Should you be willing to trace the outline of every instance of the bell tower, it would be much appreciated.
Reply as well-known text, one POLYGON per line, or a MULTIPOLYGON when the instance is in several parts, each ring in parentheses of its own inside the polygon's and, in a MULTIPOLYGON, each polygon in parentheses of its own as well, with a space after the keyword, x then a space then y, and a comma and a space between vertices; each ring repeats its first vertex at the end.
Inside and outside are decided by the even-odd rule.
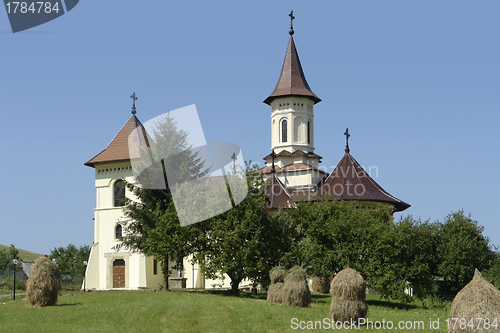
POLYGON ((313 93, 307 82, 302 68, 293 37, 294 32, 293 27, 293 18, 294 20, 293 11, 289 15, 291 20, 291 24, 289 32, 290 37, 279 79, 272 94, 263 101, 272 107, 271 120, 271 150, 274 150, 277 155, 277 164, 282 167, 291 161, 283 161, 279 156, 290 155, 294 155, 293 163, 306 163, 317 167, 318 163, 318 158, 311 159, 306 155, 314 155, 314 105, 322 100, 313 93))

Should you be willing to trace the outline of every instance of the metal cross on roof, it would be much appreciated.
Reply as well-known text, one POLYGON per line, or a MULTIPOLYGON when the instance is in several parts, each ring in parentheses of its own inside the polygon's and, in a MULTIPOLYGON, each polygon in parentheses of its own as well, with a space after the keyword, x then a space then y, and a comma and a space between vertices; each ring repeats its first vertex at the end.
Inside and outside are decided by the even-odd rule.
POLYGON ((231 157, 231 158, 233 161, 233 167, 235 173, 237 171, 235 171, 236 169, 236 165, 235 165, 237 158, 235 153, 234 151, 231 157))
POLYGON ((348 142, 350 135, 347 127, 346 130, 344 134, 346 137, 346 145, 345 152, 348 153, 350 152, 348 151, 350 151, 348 142))
POLYGON ((133 100, 132 114, 135 114, 136 112, 135 102, 138 98, 136 96, 135 92, 130 96, 133 100))
POLYGON ((293 21, 295 18, 295 16, 293 14, 293 10, 292 10, 289 15, 291 20, 290 31, 289 29, 289 34, 292 35, 294 34, 293 25, 293 21))

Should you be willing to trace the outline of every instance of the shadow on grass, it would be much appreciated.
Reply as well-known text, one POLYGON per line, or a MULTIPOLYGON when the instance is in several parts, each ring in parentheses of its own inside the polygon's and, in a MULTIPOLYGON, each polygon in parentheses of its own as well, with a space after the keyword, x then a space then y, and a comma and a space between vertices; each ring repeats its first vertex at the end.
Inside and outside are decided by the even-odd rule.
POLYGON ((232 293, 231 290, 202 290, 198 291, 191 291, 203 294, 209 294, 222 296, 227 297, 234 297, 247 298, 265 300, 267 299, 267 292, 259 292, 256 294, 252 294, 251 292, 247 291, 240 291, 237 295, 232 293))
POLYGON ((311 303, 324 303, 328 304, 331 303, 331 298, 330 294, 318 294, 314 293, 312 294, 311 295, 311 303))
POLYGON ((62 304, 56 304, 55 306, 63 307, 66 306, 70 306, 83 305, 83 303, 66 303, 62 304))
POLYGON ((368 305, 385 307, 390 308, 404 310, 408 310, 415 309, 418 307, 417 306, 413 304, 409 304, 401 303, 395 301, 379 300, 367 300, 368 305))

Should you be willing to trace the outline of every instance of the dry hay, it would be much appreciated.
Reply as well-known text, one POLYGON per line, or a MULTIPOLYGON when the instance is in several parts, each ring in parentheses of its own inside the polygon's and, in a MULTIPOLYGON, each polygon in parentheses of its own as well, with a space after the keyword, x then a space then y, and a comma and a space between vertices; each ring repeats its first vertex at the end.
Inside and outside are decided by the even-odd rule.
POLYGON ((276 266, 270 270, 270 276, 271 284, 268 289, 267 296, 267 301, 274 303, 281 303, 282 301, 281 292, 284 284, 284 280, 286 273, 286 269, 281 266, 276 266))
POLYGON ((46 257, 39 257, 36 261, 27 282, 26 298, 30 302, 32 306, 42 307, 55 305, 57 301, 58 291, 61 287, 61 274, 58 266, 46 257))
POLYGON ((270 285, 267 292, 267 301, 273 303, 282 303, 282 298, 281 294, 284 284, 283 282, 277 282, 277 283, 270 285))
POLYGON ((271 284, 274 284, 280 282, 284 282, 285 277, 287 272, 286 273, 286 269, 282 266, 276 266, 270 270, 270 276, 271 284))
POLYGON ((353 320, 353 322, 357 322, 361 318, 365 318, 367 311, 367 304, 365 299, 366 289, 366 283, 360 273, 355 270, 350 268, 346 268, 337 274, 332 281, 330 291, 332 297, 332 301, 330 309, 330 316, 332 320, 336 322, 339 321, 343 322, 353 320))
POLYGON ((476 269, 473 279, 456 295, 451 306, 450 319, 450 327, 448 332, 500 332, 500 291, 482 277, 481 273, 476 269), (481 322, 474 318, 483 318, 481 322), (492 326, 496 320, 497 327, 492 326), (486 325, 486 318, 489 322, 489 325, 486 325), (453 319, 451 318, 458 318, 458 321, 453 319), (461 328, 461 321, 463 323, 461 328))
POLYGON ((311 300, 311 295, 308 284, 307 284, 305 271, 299 266, 295 266, 290 269, 284 280, 284 284, 281 293, 282 303, 289 306, 306 307, 310 304, 311 300))
POLYGON ((315 275, 312 280, 312 284, 311 286, 312 292, 320 293, 325 294, 329 293, 330 287, 330 277, 328 276, 316 277, 315 275))

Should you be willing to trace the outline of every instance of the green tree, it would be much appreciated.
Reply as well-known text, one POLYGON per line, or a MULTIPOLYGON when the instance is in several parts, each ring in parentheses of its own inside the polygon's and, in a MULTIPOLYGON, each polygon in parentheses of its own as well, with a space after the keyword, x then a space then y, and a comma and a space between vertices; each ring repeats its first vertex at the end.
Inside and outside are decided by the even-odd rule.
POLYGON ((90 250, 90 246, 86 245, 80 246, 78 249, 74 244, 70 244, 66 247, 60 247, 52 249, 48 259, 56 259, 57 264, 62 274, 65 274, 73 276, 81 276, 85 275, 85 267, 83 262, 89 260, 90 250))
POLYGON ((437 256, 439 261, 438 268, 438 275, 444 279, 440 293, 442 297, 449 299, 453 298, 473 277, 475 268, 481 271, 489 269, 495 257, 495 255, 490 246, 489 238, 482 235, 484 227, 480 226, 477 221, 472 220, 470 214, 467 217, 462 210, 452 213, 448 215, 443 223, 439 223, 440 227, 439 234, 439 243, 437 251, 437 256))
POLYGON ((15 248, 15 246, 11 244, 10 249, 9 247, 8 251, 5 249, 0 250, 0 270, 8 270, 12 268, 12 260, 15 259, 21 260, 19 256, 19 250, 15 248))
POLYGON ((188 132, 178 129, 175 119, 167 116, 159 120, 153 133, 153 140, 149 148, 141 150, 141 157, 146 161, 162 161, 162 164, 156 162, 146 166, 139 166, 140 173, 135 176, 136 185, 127 182, 127 187, 134 195, 136 200, 125 199, 124 216, 123 224, 124 230, 121 240, 122 245, 131 250, 155 257, 162 262, 162 270, 165 280, 165 284, 168 288, 168 280, 171 265, 168 259, 173 259, 177 265, 181 264, 183 258, 193 252, 193 244, 192 239, 196 237, 197 228, 192 226, 182 227, 179 222, 169 185, 182 183, 207 174, 208 170, 198 153, 193 151, 188 142, 188 132), (165 170, 176 170, 175 175, 169 175, 169 184, 165 178, 165 170), (155 189, 158 182, 164 182, 166 189, 155 189), (175 156, 175 158, 163 158, 167 156, 175 156))
POLYGON ((301 202, 297 204, 297 208, 288 210, 283 214, 283 218, 288 220, 294 232, 293 236, 295 244, 287 255, 291 255, 296 260, 295 264, 303 265, 310 276, 331 276, 349 266, 359 271, 371 286, 381 291, 394 289, 394 281, 401 281, 389 273, 389 269, 395 264, 389 261, 393 242, 391 215, 390 207, 380 204, 371 209, 358 209, 359 203, 351 201, 320 200, 315 202, 301 202))
POLYGON ((491 268, 485 271, 481 272, 484 277, 490 282, 495 285, 499 290, 500 288, 500 251, 499 253, 498 250, 495 253, 495 257, 491 265, 491 268))
MULTIPOLYGON (((196 258, 202 265, 203 272, 207 277, 214 278, 220 277, 224 274, 228 275, 231 281, 231 292, 238 295, 238 286, 243 279, 249 279, 255 283, 267 283, 270 269, 278 264, 285 252, 283 235, 285 226, 280 223, 281 219, 270 217, 265 208, 268 198, 261 172, 257 172, 257 165, 251 166, 247 164, 246 176, 249 193, 243 201, 230 210, 212 218, 204 224, 198 224, 206 237, 199 239, 196 258)), ((232 193, 243 190, 231 186, 232 193)), ((230 177, 239 177, 233 173, 230 177)))
POLYGON ((428 222, 415 221, 410 216, 396 223, 392 222, 391 208, 386 205, 380 204, 368 209, 359 209, 360 203, 354 202, 320 200, 315 202, 300 202, 295 209, 286 211, 282 216, 292 225, 294 244, 287 258, 292 257, 296 264, 300 264, 307 268, 308 274, 314 276, 330 276, 349 266, 359 271, 369 284, 373 288, 383 295, 405 301, 412 301, 404 291, 411 283, 418 296, 424 297, 430 293, 433 280, 433 273, 438 269, 435 257, 437 226, 428 222))
POLYGON ((436 253, 438 238, 438 226, 434 223, 427 221, 414 220, 411 216, 407 216, 394 225, 394 243, 391 260, 396 263, 395 270, 401 279, 409 283, 413 288, 414 296, 422 298, 432 295, 435 291, 433 288, 435 277, 437 273, 437 263, 436 253))

